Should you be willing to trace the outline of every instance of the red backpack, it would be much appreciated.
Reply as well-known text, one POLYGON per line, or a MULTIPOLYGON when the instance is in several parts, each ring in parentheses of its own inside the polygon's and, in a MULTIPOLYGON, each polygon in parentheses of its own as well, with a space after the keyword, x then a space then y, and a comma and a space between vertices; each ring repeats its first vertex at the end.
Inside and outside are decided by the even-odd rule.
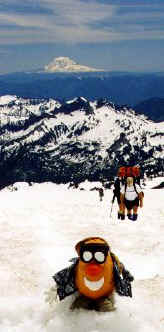
POLYGON ((120 168, 119 166, 118 173, 118 177, 134 177, 136 178, 140 176, 140 167, 138 166, 121 166, 120 168))

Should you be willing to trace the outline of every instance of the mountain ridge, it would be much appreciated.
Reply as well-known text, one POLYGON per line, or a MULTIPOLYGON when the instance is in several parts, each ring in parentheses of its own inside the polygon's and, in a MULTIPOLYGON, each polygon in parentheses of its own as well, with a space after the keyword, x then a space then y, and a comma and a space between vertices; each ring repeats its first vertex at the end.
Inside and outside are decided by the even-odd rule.
POLYGON ((62 103, 53 99, 26 99, 15 97, 12 101, 9 96, 5 99, 10 101, 6 104, 0 105, 0 123, 1 127, 0 150, 0 183, 2 187, 15 182, 22 181, 30 181, 39 182, 50 181, 60 183, 66 183, 71 181, 80 182, 86 179, 93 181, 98 180, 107 181, 111 181, 116 174, 118 166, 122 164, 139 164, 144 172, 148 175, 155 174, 163 174, 164 170, 164 123, 155 123, 147 119, 145 116, 136 114, 133 109, 116 105, 105 99, 90 101, 81 97, 62 103))

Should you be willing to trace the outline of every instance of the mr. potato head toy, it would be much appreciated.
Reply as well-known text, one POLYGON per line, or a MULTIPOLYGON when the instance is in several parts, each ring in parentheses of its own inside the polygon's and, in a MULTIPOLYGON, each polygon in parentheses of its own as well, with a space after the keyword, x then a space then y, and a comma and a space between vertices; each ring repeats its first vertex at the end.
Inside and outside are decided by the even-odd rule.
POLYGON ((111 252, 109 244, 102 238, 98 237, 90 237, 78 242, 75 247, 78 257, 72 259, 73 263, 71 266, 55 274, 53 277, 57 285, 57 293, 61 301, 66 297, 76 292, 77 296, 71 305, 71 309, 80 308, 99 311, 111 311, 115 310, 114 297, 115 290, 119 295, 132 297, 131 284, 133 278, 131 274, 126 270, 124 266, 119 260, 115 254, 111 252))

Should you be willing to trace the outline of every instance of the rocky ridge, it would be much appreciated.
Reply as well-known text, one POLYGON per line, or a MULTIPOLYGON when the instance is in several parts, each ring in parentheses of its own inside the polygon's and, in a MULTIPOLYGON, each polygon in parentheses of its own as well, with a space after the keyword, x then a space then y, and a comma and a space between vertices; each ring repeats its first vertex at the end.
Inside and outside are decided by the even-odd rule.
POLYGON ((164 122, 158 124, 148 120, 145 116, 136 114, 132 109, 113 104, 112 102, 106 99, 96 100, 93 102, 81 97, 62 103, 55 100, 46 98, 25 99, 14 96, 2 96, 0 100, 0 178, 1 188, 17 181, 32 181, 37 182, 52 181, 58 183, 66 183, 72 181, 77 182, 81 182, 87 179, 91 181, 111 181, 116 174, 118 166, 128 164, 140 164, 142 172, 148 175, 155 174, 161 175, 164 171, 164 122))

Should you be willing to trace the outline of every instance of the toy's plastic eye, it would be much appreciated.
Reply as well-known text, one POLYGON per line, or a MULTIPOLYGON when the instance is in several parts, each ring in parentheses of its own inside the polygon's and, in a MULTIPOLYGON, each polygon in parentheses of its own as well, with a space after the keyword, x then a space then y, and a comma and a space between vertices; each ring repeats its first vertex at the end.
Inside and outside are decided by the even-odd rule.
POLYGON ((88 261, 92 260, 92 253, 89 251, 84 251, 83 254, 83 260, 86 262, 90 262, 88 261))
POLYGON ((97 251, 94 255, 97 262, 101 263, 105 261, 105 256, 103 252, 101 252, 97 251))

